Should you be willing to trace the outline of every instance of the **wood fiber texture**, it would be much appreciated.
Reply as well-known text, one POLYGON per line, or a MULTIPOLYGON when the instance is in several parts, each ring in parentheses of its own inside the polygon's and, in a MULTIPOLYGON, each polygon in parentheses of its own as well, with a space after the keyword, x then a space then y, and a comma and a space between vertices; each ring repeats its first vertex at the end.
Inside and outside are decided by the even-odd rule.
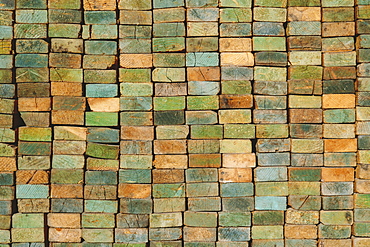
POLYGON ((296 247, 370 247, 370 0, 0 0, 0 247, 296 247))

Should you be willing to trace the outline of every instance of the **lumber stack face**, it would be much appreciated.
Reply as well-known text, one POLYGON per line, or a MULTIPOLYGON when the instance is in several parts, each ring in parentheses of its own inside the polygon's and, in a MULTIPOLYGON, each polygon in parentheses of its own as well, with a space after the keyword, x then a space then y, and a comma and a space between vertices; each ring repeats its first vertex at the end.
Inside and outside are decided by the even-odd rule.
POLYGON ((370 0, 31 0, 0 0, 0 247, 271 247, 370 247, 370 0))

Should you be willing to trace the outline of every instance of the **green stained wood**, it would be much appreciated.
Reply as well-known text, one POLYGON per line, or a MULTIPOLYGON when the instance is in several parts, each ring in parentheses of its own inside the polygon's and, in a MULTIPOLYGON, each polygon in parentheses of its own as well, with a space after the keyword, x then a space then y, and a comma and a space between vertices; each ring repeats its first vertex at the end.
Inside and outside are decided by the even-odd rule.
POLYGON ((52 169, 51 172, 51 183, 56 184, 78 184, 78 183, 83 181, 84 179, 84 171, 81 169, 52 169))
POLYGON ((184 215, 184 225, 188 226, 201 227, 216 227, 217 225, 217 213, 209 212, 185 212, 184 215))
POLYGON ((191 128, 191 138, 194 139, 221 139, 223 135, 223 126, 221 125, 192 125, 191 128))
MULTIPOLYGON (((82 19, 82 15, 81 11, 77 10, 61 9, 50 9, 48 13, 49 15, 49 23, 80 23, 82 19)), ((93 11, 88 11, 91 12, 93 11)))
POLYGON ((19 142, 18 147, 18 154, 25 155, 34 155, 38 156, 43 155, 51 155, 51 143, 45 142, 19 142))
POLYGON ((188 52, 198 52, 217 51, 218 49, 218 38, 216 37, 194 37, 196 38, 191 37, 187 37, 186 40, 186 48, 188 52))
POLYGON ((152 193, 154 198, 166 198, 181 197, 185 197, 185 184, 154 184, 152 193))
POLYGON ((284 196, 288 195, 288 183, 286 182, 260 182, 255 184, 256 189, 255 189, 257 197, 258 196, 284 196))
POLYGON ((126 169, 150 169, 152 168, 152 164, 153 156, 151 155, 121 155, 120 161, 121 161, 120 167, 126 169))
POLYGON ((118 113, 104 112, 86 112, 86 125, 89 126, 117 126, 118 124, 118 113))
POLYGON ((56 0, 52 1, 49 1, 49 8, 64 9, 80 9, 81 3, 81 1, 75 0, 56 0))
POLYGON ((188 201, 188 207, 190 211, 220 211, 221 209, 221 201, 219 197, 204 197, 202 198, 189 198, 188 201))
POLYGON ((186 0, 186 6, 189 7, 217 7, 218 5, 218 1, 216 0, 186 0))
POLYGON ((154 97, 153 101, 154 105, 154 110, 158 111, 175 110, 181 110, 185 109, 185 97, 181 96, 177 97, 154 97))
POLYGON ((43 198, 48 198, 49 196, 49 185, 28 184, 23 184, 25 185, 16 185, 16 197, 21 199, 26 198, 32 199, 43 198))
POLYGON ((220 36, 223 37, 236 37, 247 36, 251 36, 252 32, 250 23, 222 23, 220 26, 220 36))
POLYGON ((150 226, 151 228, 162 227, 169 227, 182 226, 182 214, 180 213, 165 213, 161 214, 151 214, 150 217, 150 226))
POLYGON ((14 189, 14 187, 8 186, 0 186, 0 193, 2 200, 7 200, 9 201, 14 200, 15 196, 14 189))
POLYGON ((107 128, 99 128, 91 127, 87 129, 87 141, 93 142, 108 143, 118 143, 119 141, 119 130, 107 128))
POLYGON ((92 158, 87 158, 87 168, 90 170, 98 170, 102 169, 107 170, 118 170, 119 166, 119 161, 117 160, 100 159, 92 158))
POLYGON ((47 53, 48 51, 48 44, 46 41, 42 40, 17 40, 16 43, 16 47, 17 53, 47 53))
POLYGON ((138 125, 138 126, 142 125, 146 126, 148 125, 152 125, 153 121, 152 113, 150 112, 121 112, 120 115, 121 116, 120 123, 122 125, 134 125, 134 126, 138 125))
POLYGON ((327 123, 353 123, 355 120, 355 113, 354 109, 335 109, 333 110, 326 110, 323 112, 324 120, 327 123))
POLYGON ((177 23, 179 22, 175 23, 158 23, 153 25, 153 36, 156 37, 170 37, 181 36, 185 36, 185 25, 182 23, 177 23))
POLYGON ((213 111, 187 111, 186 114, 186 123, 190 125, 197 124, 216 124, 217 122, 217 113, 213 111))
POLYGON ((32 242, 30 243, 37 242, 41 242, 41 243, 45 241, 44 230, 43 226, 42 228, 14 228, 11 233, 12 241, 17 242, 32 242))
POLYGON ((85 208, 85 212, 89 212, 106 213, 117 213, 118 203, 117 201, 99 200, 85 200, 84 203, 85 208))
POLYGON ((284 224, 284 212, 282 211, 256 211, 254 212, 253 213, 253 225, 280 225, 284 224))
POLYGON ((286 97, 282 96, 255 96, 255 102, 256 108, 261 109, 286 109, 286 97))
POLYGON ((319 227, 319 234, 318 234, 320 238, 329 238, 342 239, 350 237, 351 233, 351 226, 346 226, 330 225, 326 225, 320 224, 319 227))
POLYGON ((147 169, 124 169, 119 171, 119 182, 122 183, 139 183, 141 184, 148 183, 146 184, 151 183, 152 179, 151 178, 151 170, 147 169))
POLYGON ((220 21, 223 22, 251 22, 252 20, 252 13, 251 9, 245 8, 225 8, 220 10, 220 21))
POLYGON ((354 235, 357 236, 365 237, 369 237, 370 235, 368 230, 370 226, 370 223, 366 222, 355 222, 354 225, 354 235))
POLYGON ((16 13, 16 19, 17 23, 47 23, 48 20, 47 13, 48 15, 47 10, 17 10, 16 13))
POLYGON ((17 38, 23 38, 27 39, 32 38, 46 38, 46 24, 15 24, 14 27, 14 37, 17 38), (27 33, 26 31, 27 29, 27 33))
POLYGON ((164 22, 180 22, 185 20, 185 9, 181 8, 176 8, 172 9, 157 9, 153 10, 153 19, 155 23, 164 22))
MULTIPOLYGON (((275 1, 268 0, 258 0, 254 3, 256 6, 271 7, 285 7, 287 6, 287 2, 289 1, 285 0, 275 1)), ((291 1, 293 0, 289 0, 291 1)))
POLYGON ((85 182, 86 184, 101 185, 113 185, 117 184, 117 173, 114 171, 86 171, 85 174, 85 182))
POLYGON ((12 114, 14 111, 15 101, 12 99, 0 99, 0 113, 12 114))
POLYGON ((124 96, 152 96, 153 94, 153 87, 152 83, 121 83, 120 86, 121 95, 124 96))
POLYGON ((224 7, 251 7, 251 1, 249 0, 234 0, 236 1, 230 0, 221 0, 220 3, 221 6, 224 7))
POLYGON ((216 110, 220 107, 219 106, 218 96, 188 96, 187 99, 187 108, 190 110, 216 110))
POLYGON ((284 51, 286 50, 285 43, 285 38, 281 37, 253 37, 253 50, 258 51, 284 51))
POLYGON ((113 55, 117 54, 117 43, 113 41, 86 41, 85 44, 85 50, 86 54, 92 54, 105 55, 105 54, 109 55, 113 55))
MULTIPOLYGON (((314 95, 322 94, 322 81, 309 79, 298 79, 296 80, 289 80, 288 85, 289 83, 289 93, 294 94, 316 94, 314 95)), ((297 72, 292 70, 290 71, 293 71, 295 73, 297 72)))
POLYGON ((153 63, 155 67, 181 67, 185 66, 185 54, 181 53, 154 53, 153 56, 153 63))
POLYGON ((232 212, 244 212, 253 211, 254 209, 254 198, 252 197, 243 197, 239 198, 235 197, 237 198, 223 198, 222 201, 222 209, 223 211, 232 212))
POLYGON ((295 195, 293 196, 289 196, 289 204, 293 209, 302 210, 320 210, 321 208, 321 196, 313 196, 299 195, 295 195))
POLYGON ((149 69, 119 69, 119 78, 120 82, 150 82, 151 78, 151 70, 149 69))
POLYGON ((369 208, 370 202, 370 195, 368 194, 356 194, 355 198, 354 199, 354 203, 356 204, 354 204, 356 208, 369 208))
MULTIPOLYGON (((112 70, 84 70, 83 79, 85 83, 107 83, 112 84, 116 83, 116 71, 112 70)), ((81 75, 81 81, 82 79, 82 73, 81 75)))
POLYGON ((220 167, 221 165, 221 155, 217 154, 214 154, 202 155, 193 154, 189 156, 189 166, 192 167, 220 167))
MULTIPOLYGON (((255 61, 256 65, 272 65, 283 66, 287 64, 287 54, 283 52, 259 52, 255 54, 255 61)), ((270 34, 269 34, 267 35, 272 35, 270 34)))
POLYGON ((116 12, 112 11, 87 11, 84 13, 85 17, 85 23, 88 24, 116 24, 116 12))
POLYGON ((0 68, 2 69, 7 68, 5 69, 10 69, 12 66, 13 59, 11 55, 0 55, 0 68))
POLYGON ((233 138, 237 139, 242 138, 247 138, 247 139, 256 137, 255 136, 255 126, 250 124, 228 124, 224 125, 224 138, 233 138))
POLYGON ((249 81, 224 81, 221 83, 222 93, 223 94, 250 94, 251 92, 251 82, 249 81))
POLYGON ((9 26, 0 26, 1 33, 0 36, 2 39, 12 39, 13 37, 13 27, 9 26))
POLYGON ((16 3, 16 7, 20 9, 45 9, 47 6, 47 4, 45 0, 36 0, 29 2, 31 1, 23 0, 17 0, 16 3))
POLYGON ((141 214, 148 214, 152 213, 152 200, 150 199, 120 199, 120 212, 124 213, 141 214))
POLYGON ((283 237, 283 226, 253 226, 252 229, 252 239, 282 239, 283 237), (266 236, 266 232, 269 232, 268 236, 267 234, 266 236))
POLYGON ((52 160, 52 164, 53 168, 66 169, 74 169, 83 168, 84 162, 84 157, 81 155, 53 155, 52 160))
POLYGON ((301 169, 293 169, 289 170, 289 181, 320 181, 321 179, 321 169, 315 168, 305 168, 301 169))
POLYGON ((254 70, 254 79, 258 81, 284 81, 286 80, 287 72, 285 68, 267 67, 255 67, 254 70))
POLYGON ((205 53, 187 53, 186 56, 186 65, 190 67, 193 66, 199 67, 203 67, 218 66, 219 64, 218 53, 209 53, 203 52, 205 53))
POLYGON ((92 25, 91 28, 91 38, 96 39, 116 39, 118 38, 118 34, 117 25, 101 24, 99 25, 92 25))
POLYGON ((23 157, 18 157, 18 168, 22 170, 31 170, 33 169, 46 170, 50 168, 50 158, 47 156, 21 156, 23 157))
POLYGON ((130 26, 122 25, 120 26, 119 27, 119 31, 120 37, 124 38, 137 39, 150 39, 152 36, 152 27, 150 26, 130 26))
MULTIPOLYGON (((49 37, 54 37, 73 38, 78 38, 80 30, 81 30, 81 25, 77 24, 49 24, 48 33, 49 37)), ((27 38, 29 37, 25 37, 23 38, 27 38)))
POLYGON ((15 66, 18 67, 31 67, 38 68, 47 67, 48 65, 48 55, 34 54, 17 54, 15 58, 15 66))
POLYGON ((223 183, 219 185, 221 186, 221 188, 220 193, 221 197, 234 197, 249 196, 253 196, 254 194, 254 187, 253 183, 223 183))
POLYGON ((334 21, 337 22, 353 21, 354 19, 354 14, 355 14, 352 8, 328 8, 323 10, 323 21, 328 22, 334 21))
POLYGON ((50 128, 46 128, 28 127, 23 127, 19 128, 19 139, 23 141, 51 141, 52 139, 52 129, 50 128))
POLYGON ((191 182, 217 182, 218 180, 218 173, 216 168, 190 168, 185 171, 186 177, 186 181, 191 182))
POLYGON ((152 2, 149 0, 141 0, 143 1, 137 0, 129 1, 125 0, 127 1, 121 1, 118 3, 118 7, 123 9, 136 10, 150 10, 152 7, 152 2))
POLYGON ((251 224, 251 214, 248 212, 220 212, 218 218, 218 222, 220 226, 229 226, 233 227, 246 226, 250 226, 251 224))
POLYGON ((86 154, 92 157, 107 159, 116 159, 118 158, 119 148, 118 146, 109 145, 94 143, 88 143, 87 147, 86 154))
POLYGON ((185 69, 183 68, 158 68, 154 69, 152 74, 153 78, 153 81, 158 82, 181 82, 185 81, 185 69))
POLYGON ((158 111, 154 112, 154 124, 157 125, 172 125, 176 124, 176 125, 185 123, 185 115, 184 111, 158 111))
POLYGON ((309 7, 320 6, 320 0, 289 0, 288 5, 288 6, 293 7, 293 6, 296 7, 309 7))
POLYGON ((322 80, 322 78, 323 68, 320 66, 293 66, 289 68, 289 79, 305 79, 322 80))
POLYGON ((162 199, 154 199, 153 202, 154 208, 154 212, 172 212, 185 211, 185 198, 166 198, 162 199))
POLYGON ((0 84, 0 97, 3 98, 13 98, 15 95, 15 85, 9 84, 0 84))
POLYGON ((290 195, 320 195, 320 182, 289 182, 288 186, 288 190, 290 195))
MULTIPOLYGON (((11 129, 5 128, 0 128, 0 141, 3 142, 15 142, 15 131, 11 129)), ((1 101, 0 103, 0 108, 1 106, 1 101)))
POLYGON ((12 15, 12 11, 1 11, 0 14, 0 25, 11 26, 12 24, 13 19, 12 15))
POLYGON ((254 11, 254 20, 257 21, 264 21, 281 22, 285 22, 286 20, 286 9, 284 8, 265 8, 255 7, 253 11, 254 11))
POLYGON ((101 242, 106 241, 113 242, 113 229, 83 229, 82 232, 82 238, 86 240, 88 242, 93 242, 91 243, 97 242, 101 242))
POLYGON ((323 224, 328 225, 349 225, 353 224, 353 212, 351 211, 321 211, 320 214, 320 220, 323 224))
MULTIPOLYGON (((149 225, 149 217, 148 215, 122 214, 118 214, 117 217, 117 227, 120 228, 132 228, 141 227, 139 228, 148 227, 149 225)), ((98 201, 103 203, 103 200, 100 201, 98 201)))
POLYGON ((185 49, 185 38, 179 37, 175 37, 177 38, 153 38, 153 52, 166 52, 181 51, 185 49))
POLYGON ((322 6, 325 7, 335 7, 348 6, 352 6, 354 5, 354 1, 352 0, 323 0, 322 2, 322 6))

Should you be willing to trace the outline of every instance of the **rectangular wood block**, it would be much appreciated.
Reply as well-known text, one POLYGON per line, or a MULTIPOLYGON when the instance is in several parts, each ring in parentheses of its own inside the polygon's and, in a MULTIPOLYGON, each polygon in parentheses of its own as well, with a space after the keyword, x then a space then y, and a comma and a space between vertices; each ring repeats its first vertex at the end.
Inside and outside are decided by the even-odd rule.
POLYGON ((54 228, 49 228, 49 240, 52 242, 61 242, 65 243, 78 242, 81 240, 81 230, 79 229, 72 229, 54 228))
POLYGON ((48 219, 48 225, 49 227, 62 228, 79 228, 81 227, 80 222, 80 218, 81 218, 80 214, 75 214, 55 213, 51 213, 47 215, 48 219))
POLYGON ((356 139, 328 139, 324 140, 324 146, 325 152, 356 152, 357 150, 357 144, 356 139))
POLYGON ((235 182, 251 182, 252 180, 252 172, 251 168, 223 168, 219 169, 219 178, 220 182, 224 183, 235 182))

